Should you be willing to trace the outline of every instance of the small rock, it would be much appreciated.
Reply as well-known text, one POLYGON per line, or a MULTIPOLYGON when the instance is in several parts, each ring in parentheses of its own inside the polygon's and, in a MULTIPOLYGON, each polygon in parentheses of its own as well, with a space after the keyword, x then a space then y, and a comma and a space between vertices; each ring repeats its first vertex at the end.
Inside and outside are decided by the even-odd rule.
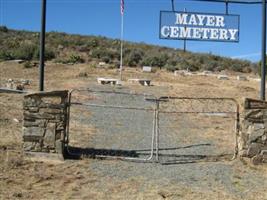
POLYGON ((255 156, 260 153, 261 149, 261 145, 257 143, 252 143, 252 145, 251 143, 247 152, 248 157, 253 158, 251 157, 255 156))
POLYGON ((254 126, 254 130, 256 130, 256 131, 260 129, 264 129, 264 127, 265 129, 264 124, 260 123, 255 123, 254 126))
POLYGON ((23 85, 30 85, 31 81, 27 79, 22 79, 21 82, 23 85))
POLYGON ((85 72, 80 72, 78 76, 79 77, 88 77, 88 74, 85 72))
POLYGON ((16 193, 13 193, 13 197, 20 198, 24 197, 23 196, 22 193, 18 192, 14 192, 16 193))
POLYGON ((262 163, 263 163, 263 156, 261 155, 257 155, 253 157, 252 160, 251 160, 254 165, 258 165, 262 163))
POLYGON ((22 84, 17 84, 16 86, 16 90, 24 90, 24 85, 22 84))
POLYGON ((248 142, 251 143, 255 141, 259 138, 263 136, 265 132, 264 133, 264 129, 258 129, 258 128, 254 126, 252 130, 249 130, 249 138, 248 142))
POLYGON ((15 118, 12 120, 17 123, 19 123, 19 120, 15 118))

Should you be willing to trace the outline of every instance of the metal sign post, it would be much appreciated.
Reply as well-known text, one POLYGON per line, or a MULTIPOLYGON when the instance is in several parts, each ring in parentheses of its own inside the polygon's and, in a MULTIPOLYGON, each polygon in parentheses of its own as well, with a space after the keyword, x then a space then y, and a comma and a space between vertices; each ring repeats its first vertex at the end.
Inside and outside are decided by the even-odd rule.
MULTIPOLYGON (((183 47, 183 51, 186 52, 186 39, 184 39, 183 47)), ((175 12, 174 1, 175 0, 171 0, 172 2, 172 11, 175 12)), ((187 10, 186 9, 185 7, 184 10, 185 14, 187 10)), ((185 28, 186 28, 186 27, 185 26, 185 28)))
POLYGON ((42 9, 41 24, 40 41, 40 57, 39 74, 39 89, 40 91, 44 91, 44 69, 45 51, 45 35, 46 29, 45 31, 46 25, 46 0, 42 0, 42 9))
POLYGON ((262 0, 262 55, 261 72, 261 85, 260 96, 261 100, 265 100, 265 92, 266 84, 265 86, 266 78, 266 0, 262 0))
MULTIPOLYGON (((186 43, 186 39, 184 39, 184 42, 183 51, 186 52, 186 45, 187 47, 186 43)), ((184 10, 185 14, 187 11, 185 7, 184 10)), ((186 27, 185 25, 185 29, 186 31, 186 27)))

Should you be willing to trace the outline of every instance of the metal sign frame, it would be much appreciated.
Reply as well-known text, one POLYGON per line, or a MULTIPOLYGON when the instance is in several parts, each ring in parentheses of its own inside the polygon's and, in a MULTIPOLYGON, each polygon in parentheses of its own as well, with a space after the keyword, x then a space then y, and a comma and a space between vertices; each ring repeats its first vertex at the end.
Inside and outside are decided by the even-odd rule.
MULTIPOLYGON (((261 71, 262 77, 261 75, 260 92, 260 98, 261 100, 265 100, 266 78, 265 80, 266 72, 266 0, 249 1, 245 1, 245 0, 241 1, 229 0, 187 0, 189 1, 208 2, 221 3, 225 3, 227 6, 227 12, 228 10, 228 4, 232 3, 239 4, 248 4, 246 5, 261 4, 262 6, 262 46, 261 61, 262 59, 261 71)), ((46 0, 42 0, 42 4, 41 6, 42 12, 41 23, 41 27, 40 34, 41 32, 40 43, 40 57, 39 76, 39 90, 42 91, 44 90, 44 62, 45 42, 45 35, 46 29, 45 31, 46 25, 46 0)))

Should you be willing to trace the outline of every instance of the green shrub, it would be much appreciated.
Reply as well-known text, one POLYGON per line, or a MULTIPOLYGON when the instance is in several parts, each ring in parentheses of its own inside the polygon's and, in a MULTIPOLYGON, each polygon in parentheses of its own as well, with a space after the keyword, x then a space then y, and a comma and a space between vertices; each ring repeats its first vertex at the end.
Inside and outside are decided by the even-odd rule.
POLYGON ((167 54, 160 54, 157 56, 145 57, 143 61, 142 60, 142 65, 146 65, 150 66, 159 67, 161 68, 166 65, 168 58, 167 54))
MULTIPOLYGON (((51 60, 55 58, 56 56, 53 50, 49 49, 50 48, 45 48, 45 60, 48 61, 46 60, 51 60)), ((39 48, 36 48, 33 56, 33 59, 38 60, 39 60, 40 56, 40 52, 39 48)))
POLYGON ((113 64, 114 65, 108 65, 108 69, 114 69, 119 68, 117 66, 113 64))
POLYGON ((176 66, 170 65, 166 65, 165 67, 167 71, 173 72, 179 68, 176 66))
POLYGON ((105 56, 101 58, 101 62, 102 61, 106 63, 110 63, 111 59, 107 56, 105 56))
POLYGON ((34 55, 36 51, 39 48, 35 45, 29 44, 22 44, 18 49, 14 50, 14 55, 15 59, 30 60, 32 60, 34 57, 34 55))
POLYGON ((80 72, 78 75, 78 77, 88 77, 88 76, 87 72, 80 72))
POLYGON ((79 55, 75 55, 74 54, 70 55, 69 59, 65 62, 75 64, 80 63, 84 63, 85 62, 83 58, 79 55))
POLYGON ((4 50, 0 50, 0 60, 10 60, 14 59, 14 57, 11 52, 4 50))
POLYGON ((54 60, 56 63, 68 64, 72 64, 83 63, 86 61, 79 55, 75 55, 73 54, 71 55, 70 56, 70 57, 66 59, 58 58, 54 60))
POLYGON ((91 63, 93 64, 90 64, 91 69, 92 68, 96 68, 97 67, 96 63, 91 63))
POLYGON ((100 49, 93 49, 91 53, 91 55, 94 59, 95 58, 99 59, 104 56, 104 54, 102 50, 100 49))
POLYGON ((144 52, 141 50, 135 49, 129 53, 127 57, 126 55, 125 64, 132 67, 137 66, 138 66, 144 55, 144 52))
POLYGON ((27 61, 23 64, 24 68, 31 68, 35 66, 29 61, 27 61))
MULTIPOLYGON (((227 58, 214 55, 207 53, 201 53, 183 52, 182 50, 145 44, 146 43, 134 43, 125 41, 123 51, 123 64, 134 67, 142 65, 146 65, 154 67, 166 67, 166 69, 172 71, 176 69, 205 70, 212 70, 216 71, 226 69, 243 72, 256 72, 257 68, 256 64, 248 61, 227 58)), ((105 37, 91 36, 72 35, 64 33, 54 32, 47 33, 45 60, 55 59, 56 62, 65 63, 81 63, 86 61, 80 55, 80 52, 88 55, 87 62, 93 61, 96 62, 103 61, 110 64, 111 67, 119 67, 118 61, 120 60, 120 40, 109 39, 105 37), (62 57, 55 50, 60 51, 64 56, 64 52, 73 52, 74 55, 62 57)), ((12 30, 4 26, 0 26, 0 60, 22 59, 30 61, 34 59, 39 60, 39 33, 33 32, 12 30)))
POLYGON ((113 64, 114 68, 118 68, 116 69, 120 68, 120 61, 114 61, 113 64))
POLYGON ((7 33, 8 32, 8 28, 5 26, 0 26, 0 32, 3 32, 7 33))
POLYGON ((89 47, 93 47, 94 48, 98 46, 99 44, 98 40, 94 39, 89 39, 89 41, 87 43, 89 47))

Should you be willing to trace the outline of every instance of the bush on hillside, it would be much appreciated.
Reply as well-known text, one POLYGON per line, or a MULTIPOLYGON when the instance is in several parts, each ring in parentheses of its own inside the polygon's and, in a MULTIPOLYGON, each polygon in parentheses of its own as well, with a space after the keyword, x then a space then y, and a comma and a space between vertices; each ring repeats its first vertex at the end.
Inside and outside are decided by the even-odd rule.
POLYGON ((166 65, 165 67, 167 71, 173 72, 179 69, 178 68, 178 67, 174 65, 166 65))
MULTIPOLYGON (((217 55, 187 52, 183 52, 182 50, 141 43, 124 42, 123 55, 123 63, 124 65, 133 67, 143 65, 147 65, 160 68, 164 67, 169 70, 179 69, 202 70, 220 71, 221 70, 231 70, 243 72, 257 71, 256 64, 248 61, 233 59, 217 56, 217 55)), ((116 39, 109 39, 105 37, 74 35, 63 33, 52 32, 47 33, 46 46, 48 48, 45 54, 45 59, 48 60, 55 58, 55 60, 65 63, 76 63, 85 62, 80 53, 81 52, 88 54, 86 61, 93 61, 98 62, 103 61, 116 66, 116 62, 120 60, 120 40, 116 39), (74 55, 62 59, 61 55, 65 55, 67 52, 73 52, 74 55), (56 50, 62 53, 52 52, 56 50)), ((0 26, 0 60, 20 59, 29 60, 39 59, 39 34, 34 32, 12 30, 5 27, 0 26)))
POLYGON ((29 61, 27 61, 23 64, 24 68, 31 68, 36 67, 36 64, 33 63, 29 61))
POLYGON ((142 60, 144 53, 143 51, 139 50, 134 50, 132 51, 131 51, 127 57, 125 59, 125 64, 131 67, 137 66, 139 65, 141 60, 142 60))
POLYGON ((80 63, 84 63, 85 61, 80 55, 76 55, 72 54, 71 56, 70 54, 69 60, 68 58, 67 63, 71 63, 75 64, 80 63))
POLYGON ((14 55, 15 59, 30 60, 32 60, 34 57, 34 55, 38 47, 36 45, 30 44, 21 44, 19 48, 14 50, 14 55))
POLYGON ((169 57, 165 54, 162 54, 162 55, 147 57, 144 58, 142 62, 142 65, 152 66, 155 67, 159 67, 161 68, 166 65, 168 58, 169 57))
MULTIPOLYGON (((46 60, 51 60, 57 57, 56 56, 56 55, 54 51, 49 48, 46 47, 45 50, 45 60, 48 61, 46 60)), ((40 55, 40 51, 39 48, 36 48, 33 56, 33 59, 38 60, 39 60, 40 55)))
POLYGON ((0 60, 10 60, 14 59, 14 57, 10 51, 2 50, 0 48, 0 60))
POLYGON ((8 28, 5 26, 0 26, 0 32, 3 32, 7 33, 8 32, 8 28))

